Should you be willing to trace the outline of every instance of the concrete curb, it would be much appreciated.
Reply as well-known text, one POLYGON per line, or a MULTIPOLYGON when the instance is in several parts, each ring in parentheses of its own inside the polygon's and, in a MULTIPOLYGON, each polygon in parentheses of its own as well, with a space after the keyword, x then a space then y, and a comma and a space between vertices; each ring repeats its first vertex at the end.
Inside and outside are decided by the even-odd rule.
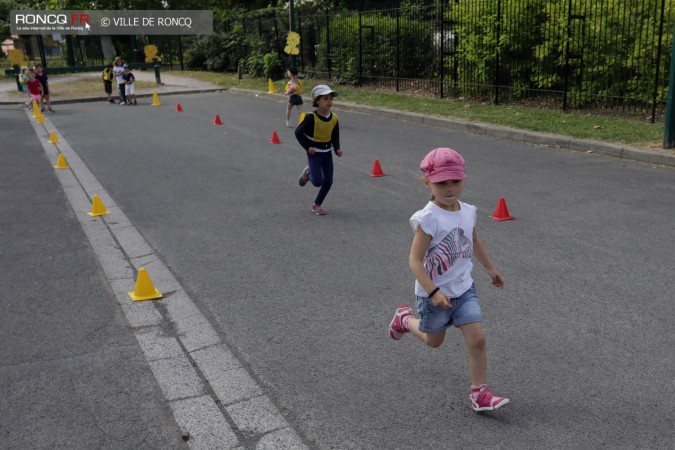
MULTIPOLYGON (((458 131, 510 140, 529 144, 602 155, 642 162, 651 164, 675 167, 675 154, 669 154, 657 152, 651 152, 647 150, 620 144, 614 144, 596 141, 572 138, 564 136, 542 133, 487 124, 470 122, 447 118, 375 107, 366 106, 348 103, 336 102, 334 104, 337 110, 374 115, 387 118, 437 127, 447 128, 458 131)), ((282 94, 273 94, 237 88, 229 88, 230 92, 245 94, 275 100, 280 100, 284 98, 282 94)))

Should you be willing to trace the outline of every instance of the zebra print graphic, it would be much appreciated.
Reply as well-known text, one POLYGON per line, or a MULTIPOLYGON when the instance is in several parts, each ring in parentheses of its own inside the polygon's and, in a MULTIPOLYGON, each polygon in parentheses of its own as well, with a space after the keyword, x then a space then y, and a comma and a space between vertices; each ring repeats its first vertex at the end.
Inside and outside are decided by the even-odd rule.
POLYGON ((453 264, 460 258, 466 258, 470 259, 472 256, 472 243, 464 234, 464 230, 458 227, 450 232, 439 244, 428 250, 425 259, 424 266, 429 276, 433 280, 435 276, 441 276, 450 269, 453 264))

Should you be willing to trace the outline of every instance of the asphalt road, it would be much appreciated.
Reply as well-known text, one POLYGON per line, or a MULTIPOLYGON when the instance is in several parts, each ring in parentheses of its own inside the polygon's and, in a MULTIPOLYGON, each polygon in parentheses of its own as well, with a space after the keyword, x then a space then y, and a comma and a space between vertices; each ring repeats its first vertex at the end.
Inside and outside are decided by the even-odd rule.
POLYGON ((308 212, 316 189, 296 185, 305 156, 283 121, 284 104, 247 95, 207 94, 164 98, 162 107, 124 107, 100 103, 63 105, 49 117, 230 345, 233 350, 312 449, 389 449, 477 447, 530 448, 666 448, 672 445, 675 358, 672 304, 675 202, 675 170, 633 162, 539 147, 336 110, 340 117, 344 157, 336 161, 335 184, 324 205, 329 214, 319 218, 308 212), (459 331, 452 331, 440 349, 426 348, 410 335, 399 342, 389 341, 386 330, 395 306, 415 301, 407 261, 412 234, 407 218, 429 200, 417 167, 425 153, 437 146, 449 146, 461 152, 468 164, 463 200, 478 207, 478 231, 507 282, 503 290, 494 289, 478 263, 474 273, 486 321, 490 365, 489 382, 497 393, 511 397, 511 404, 496 413, 477 415, 469 408, 465 350, 459 331), (516 220, 498 223, 488 218, 502 195, 516 220), (379 160, 387 177, 369 177, 374 159, 379 160), (267 143, 274 129, 280 134, 281 146, 267 143), (210 124, 218 113, 224 126, 210 124), (174 112, 175 102, 181 102, 184 113, 174 112))

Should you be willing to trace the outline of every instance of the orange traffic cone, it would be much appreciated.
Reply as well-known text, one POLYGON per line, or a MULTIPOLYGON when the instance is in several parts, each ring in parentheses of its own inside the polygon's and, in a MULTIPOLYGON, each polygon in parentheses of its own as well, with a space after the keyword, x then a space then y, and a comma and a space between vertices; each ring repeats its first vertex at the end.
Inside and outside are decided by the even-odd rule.
POLYGON ((382 170, 380 165, 379 160, 375 160, 374 163, 370 176, 373 177, 380 177, 385 176, 385 175, 382 170))
POLYGON ((216 125, 223 125, 219 116, 219 115, 216 114, 213 124, 216 125))
POLYGON ((494 220, 499 221, 512 220, 516 217, 510 216, 504 197, 500 197, 497 206, 493 215, 491 218, 494 220))
POLYGON ((182 107, 180 103, 179 102, 176 106, 176 112, 181 112, 183 111, 182 107))
POLYGON ((273 131, 273 133, 269 142, 272 144, 280 144, 281 142, 279 139, 279 138, 276 131, 273 131))

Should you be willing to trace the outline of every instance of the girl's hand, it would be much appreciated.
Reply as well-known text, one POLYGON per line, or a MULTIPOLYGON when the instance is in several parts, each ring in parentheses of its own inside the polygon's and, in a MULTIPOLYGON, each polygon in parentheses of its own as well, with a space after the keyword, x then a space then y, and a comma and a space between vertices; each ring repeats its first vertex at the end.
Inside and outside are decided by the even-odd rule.
POLYGON ((343 155, 343 151, 341 149, 337 149, 336 151, 336 155, 339 157, 341 157, 343 155))
POLYGON ((492 280, 491 284, 499 288, 503 288, 504 284, 504 281, 500 273, 496 270, 489 270, 488 273, 492 279, 492 280))
POLYGON ((432 302, 434 306, 439 308, 448 309, 453 308, 449 298, 443 292, 439 290, 431 298, 432 302))
POLYGON ((315 148, 311 147, 308 149, 308 153, 311 155, 314 155, 316 153, 315 148))

